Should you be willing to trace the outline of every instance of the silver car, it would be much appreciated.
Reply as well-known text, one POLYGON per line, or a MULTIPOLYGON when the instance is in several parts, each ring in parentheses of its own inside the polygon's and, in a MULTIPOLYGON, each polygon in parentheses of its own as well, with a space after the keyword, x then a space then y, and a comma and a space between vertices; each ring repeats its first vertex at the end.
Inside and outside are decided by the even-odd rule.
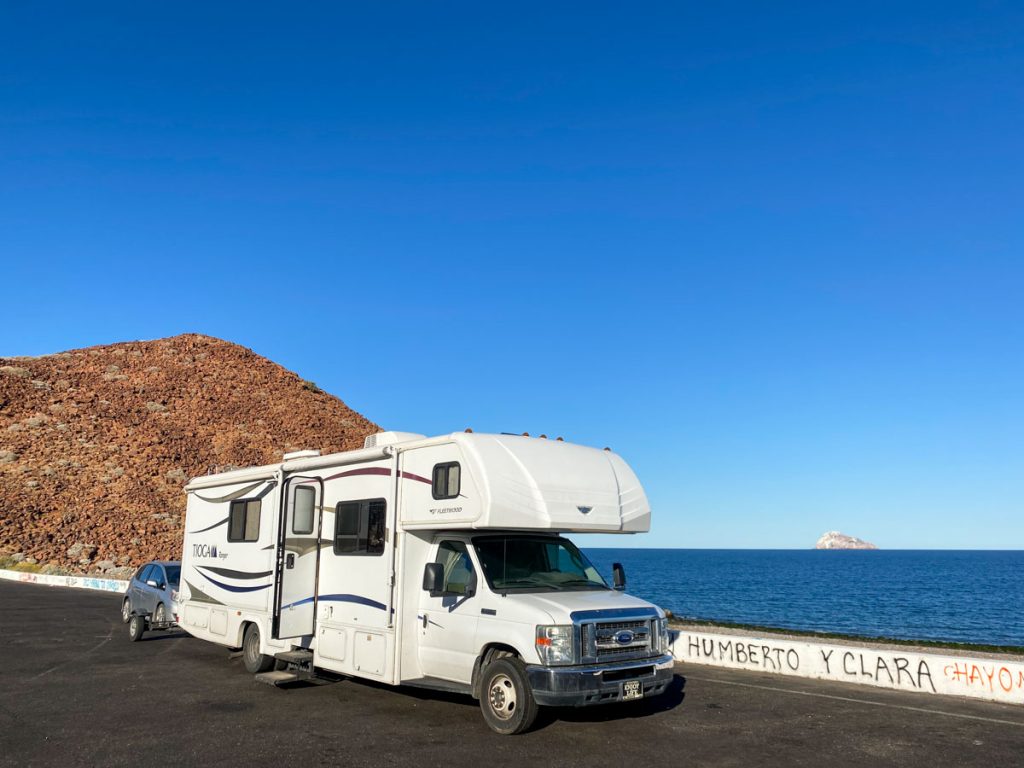
POLYGON ((140 627, 145 628, 146 623, 155 628, 164 628, 177 620, 174 611, 176 594, 179 588, 180 572, 180 561, 152 561, 140 567, 130 580, 122 605, 122 621, 129 624, 133 616, 148 617, 147 622, 140 622, 140 627))

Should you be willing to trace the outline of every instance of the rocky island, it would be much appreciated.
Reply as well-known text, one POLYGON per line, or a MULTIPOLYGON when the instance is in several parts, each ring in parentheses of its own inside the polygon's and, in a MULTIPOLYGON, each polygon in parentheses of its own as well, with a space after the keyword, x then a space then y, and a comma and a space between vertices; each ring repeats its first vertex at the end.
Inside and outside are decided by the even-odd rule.
POLYGON ((874 550, 878 547, 871 543, 858 538, 846 535, 837 531, 831 531, 823 534, 817 542, 815 548, 820 550, 825 549, 858 550, 874 550))

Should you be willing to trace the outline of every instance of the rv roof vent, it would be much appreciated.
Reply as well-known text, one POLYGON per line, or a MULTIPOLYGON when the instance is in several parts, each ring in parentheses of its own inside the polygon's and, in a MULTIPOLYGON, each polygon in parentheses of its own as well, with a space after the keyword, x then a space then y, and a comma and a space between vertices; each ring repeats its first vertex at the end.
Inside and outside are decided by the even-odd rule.
POLYGON ((371 435, 365 438, 364 444, 364 448, 371 448, 416 440, 425 439, 425 435, 414 433, 391 431, 386 431, 371 435))
POLYGON ((308 449, 304 450, 301 450, 284 453, 283 460, 287 461, 296 459, 311 458, 320 456, 320 451, 316 449, 308 449))

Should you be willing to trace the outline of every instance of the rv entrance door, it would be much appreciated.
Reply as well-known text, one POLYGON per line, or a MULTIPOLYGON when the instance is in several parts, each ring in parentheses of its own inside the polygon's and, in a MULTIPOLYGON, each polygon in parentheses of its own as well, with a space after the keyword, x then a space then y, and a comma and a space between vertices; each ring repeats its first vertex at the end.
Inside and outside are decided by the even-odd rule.
POLYGON ((286 481, 283 489, 276 562, 273 635, 277 640, 313 634, 314 628, 316 585, 320 547, 322 491, 322 481, 318 478, 293 476, 286 481))

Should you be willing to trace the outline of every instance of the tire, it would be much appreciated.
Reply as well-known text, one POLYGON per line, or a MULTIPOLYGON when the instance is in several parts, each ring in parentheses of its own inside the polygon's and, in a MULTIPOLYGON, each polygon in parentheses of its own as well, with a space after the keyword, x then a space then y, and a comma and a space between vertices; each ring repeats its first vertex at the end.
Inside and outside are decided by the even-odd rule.
POLYGON ((246 670, 253 674, 269 671, 274 665, 275 661, 274 657, 260 653, 260 634, 258 626, 251 623, 246 629, 243 640, 243 661, 246 670))
POLYGON ((153 617, 153 623, 157 625, 163 625, 166 621, 166 608, 162 602, 157 604, 153 617))
POLYGON ((122 622, 126 624, 128 623, 131 617, 131 605, 129 597, 125 597, 123 601, 121 614, 122 622))
POLYGON ((137 614, 132 614, 128 622, 129 636, 130 640, 133 642, 139 641, 143 636, 146 626, 146 621, 144 617, 137 614))
POLYGON ((488 664, 483 673, 480 702, 481 710, 485 721, 492 730, 503 735, 512 735, 524 732, 532 726, 538 713, 538 707, 530 688, 524 666, 520 659, 513 657, 502 657, 488 664))

